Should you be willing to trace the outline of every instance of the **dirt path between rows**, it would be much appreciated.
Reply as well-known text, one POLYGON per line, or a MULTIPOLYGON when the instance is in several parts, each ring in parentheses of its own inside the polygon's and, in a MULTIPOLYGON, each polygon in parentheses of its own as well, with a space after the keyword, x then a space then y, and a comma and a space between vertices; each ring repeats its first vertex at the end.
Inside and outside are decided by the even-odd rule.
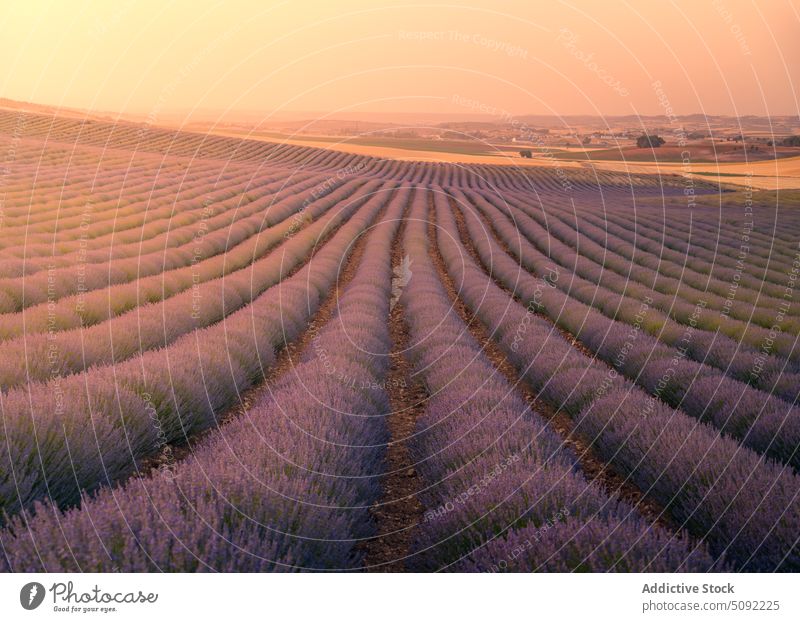
MULTIPOLYGON (((370 572, 403 572, 407 570, 406 561, 410 553, 415 526, 421 521, 424 509, 415 493, 424 486, 415 468, 409 445, 416 431, 417 421, 424 411, 428 395, 421 381, 413 373, 413 368, 404 354, 409 345, 410 338, 403 305, 398 301, 391 309, 389 317, 389 327, 392 340, 391 365, 386 378, 386 389, 390 402, 391 411, 387 419, 390 435, 386 456, 388 470, 381 483, 382 498, 370 511, 376 522, 379 536, 364 543, 365 557, 365 569, 370 572)), ((393 242, 391 252, 393 270, 403 263, 403 242, 406 225, 404 220, 400 226, 393 242)))

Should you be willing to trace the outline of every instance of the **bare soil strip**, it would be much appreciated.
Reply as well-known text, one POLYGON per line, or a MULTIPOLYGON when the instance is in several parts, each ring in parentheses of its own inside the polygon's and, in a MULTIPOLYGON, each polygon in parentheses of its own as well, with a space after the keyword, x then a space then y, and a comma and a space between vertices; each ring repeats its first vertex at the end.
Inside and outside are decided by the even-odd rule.
MULTIPOLYGON (((371 508, 371 513, 377 523, 378 537, 365 542, 363 546, 365 553, 365 569, 370 572, 403 572, 407 570, 405 562, 410 553, 415 526, 421 521, 424 509, 415 493, 424 486, 415 469, 409 446, 409 439, 413 437, 418 419, 424 411, 428 395, 421 381, 413 373, 413 368, 404 355, 404 351, 408 348, 410 338, 402 304, 398 301, 389 313, 389 325, 393 346, 390 354, 391 366, 386 378, 386 389, 390 402, 391 411, 387 419, 390 435, 386 453, 387 471, 382 481, 382 496, 380 502, 371 508)), ((402 222, 392 243, 392 267, 400 266, 403 260, 402 242, 406 226, 402 222)))
MULTIPOLYGON (((429 228, 431 256, 455 309, 473 336, 483 348, 484 352, 497 369, 503 374, 510 384, 524 396, 531 409, 545 417, 553 428, 564 440, 564 444, 572 449, 587 480, 598 484, 609 494, 616 494, 635 508, 649 521, 677 537, 681 530, 662 506, 644 494, 639 488, 616 472, 596 454, 591 445, 574 433, 574 427, 571 417, 539 399, 537 395, 518 374, 517 370, 490 336, 481 322, 468 309, 458 295, 453 281, 448 273, 443 259, 435 243, 437 233, 432 219, 429 228)), ((467 234, 463 216, 455 202, 450 198, 450 205, 454 212, 462 243, 477 264, 486 270, 467 234)), ((573 337, 554 326, 578 349, 586 353, 573 337)), ((497 284, 512 297, 511 292, 497 284)))

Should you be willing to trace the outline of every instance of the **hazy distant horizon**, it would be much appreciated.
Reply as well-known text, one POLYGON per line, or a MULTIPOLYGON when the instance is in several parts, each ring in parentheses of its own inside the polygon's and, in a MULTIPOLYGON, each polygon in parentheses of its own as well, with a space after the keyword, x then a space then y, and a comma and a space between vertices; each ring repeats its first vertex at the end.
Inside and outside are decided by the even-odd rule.
MULTIPOLYGON (((503 117, 499 115, 472 113, 446 113, 390 111, 360 111, 356 112, 313 110, 242 110, 230 111, 210 109, 192 110, 176 109, 160 111, 161 120, 185 123, 243 123, 316 121, 320 120, 404 124, 435 124, 449 122, 484 122, 503 123, 503 117)), ((580 114, 550 115, 521 113, 513 115, 512 120, 545 125, 563 125, 563 121, 581 122, 590 120, 610 122, 633 121, 637 119, 667 122, 670 118, 664 114, 642 115, 604 115, 580 114)), ((130 110, 125 113, 112 110, 92 110, 75 107, 64 107, 60 110, 103 117, 113 117, 118 116, 132 120, 147 120, 148 110, 130 110)), ((696 112, 673 116, 678 120, 699 122, 704 116, 708 119, 737 119, 732 115, 696 112)), ((800 119, 799 115, 774 113, 770 115, 739 115, 740 119, 753 118, 795 121, 800 128, 800 119)), ((43 102, 26 102, 9 100, 12 106, 17 105, 51 108, 55 111, 60 109, 43 102)), ((0 98, 0 107, 4 106, 4 98, 0 98)))
POLYGON ((472 115, 472 105, 516 115, 608 116, 706 113, 716 115, 799 115, 796 86, 800 81, 800 39, 795 34, 800 24, 800 11, 793 0, 758 5, 746 0, 689 1, 635 5, 621 1, 598 3, 583 1, 540 4, 478 0, 461 7, 430 3, 410 7, 356 0, 334 3, 312 1, 264 6, 256 2, 168 4, 153 1, 110 4, 94 0, 65 4, 34 0, 9 7, 0 28, 0 52, 5 60, 0 77, 0 97, 62 107, 155 117, 181 115, 197 110, 246 111, 326 111, 324 115, 472 115))

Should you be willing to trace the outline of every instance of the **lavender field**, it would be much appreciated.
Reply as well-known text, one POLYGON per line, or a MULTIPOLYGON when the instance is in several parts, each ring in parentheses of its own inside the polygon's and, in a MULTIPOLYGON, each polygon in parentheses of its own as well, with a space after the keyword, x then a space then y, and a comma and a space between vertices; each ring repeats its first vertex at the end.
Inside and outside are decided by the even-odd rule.
POLYGON ((693 176, 626 174, 589 167, 521 166, 412 161, 138 125, 0 110, 0 222, 0 569, 6 572, 312 571, 611 572, 800 571, 800 213, 794 200, 766 191, 724 189, 693 176))

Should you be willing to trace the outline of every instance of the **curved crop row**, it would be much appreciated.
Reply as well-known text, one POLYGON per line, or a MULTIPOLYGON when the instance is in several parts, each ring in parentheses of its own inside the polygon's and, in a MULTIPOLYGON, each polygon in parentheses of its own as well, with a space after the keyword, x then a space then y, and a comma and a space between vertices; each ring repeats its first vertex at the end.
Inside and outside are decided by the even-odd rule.
MULTIPOLYGON (((800 569, 796 535, 800 529, 800 478, 789 468, 773 463, 679 410, 673 410, 618 376, 616 371, 581 354, 555 330, 552 324, 537 315, 537 302, 554 289, 543 279, 520 279, 515 289, 522 299, 531 301, 527 308, 517 304, 488 277, 462 247, 455 218, 444 198, 437 201, 438 243, 450 273, 468 307, 481 319, 510 359, 541 398, 575 418, 579 430, 601 455, 649 496, 661 503, 677 522, 708 543, 714 556, 724 555, 741 570, 762 571, 800 569)), ((507 276, 516 280, 517 274, 507 276)))
POLYGON ((45 245, 42 256, 9 261, 3 274, 25 278, 44 270, 59 269, 66 273, 77 265, 84 266, 88 269, 95 269, 90 264, 102 263, 125 258, 133 259, 189 243, 204 232, 213 232, 255 214, 273 204, 296 197, 295 191, 312 189, 319 182, 313 178, 302 178, 295 188, 285 188, 285 181, 279 181, 268 187, 273 189, 276 193, 260 196, 256 193, 248 194, 227 193, 223 196, 208 195, 202 200, 190 198, 180 205, 174 204, 161 210, 161 218, 138 229, 134 228, 122 231, 116 231, 92 240, 79 239, 68 248, 45 245))
MULTIPOLYGON (((180 167, 159 171, 154 176, 151 168, 132 168, 118 173, 121 178, 117 184, 109 185, 106 178, 94 179, 87 189, 81 184, 73 185, 70 179, 61 175, 59 193, 55 196, 42 196, 42 192, 32 192, 26 199, 28 212, 7 220, 8 229, 17 235, 2 242, 1 256, 13 256, 23 251, 22 246, 30 246, 31 250, 25 254, 34 257, 37 253, 37 244, 57 245, 80 238, 93 238, 108 232, 109 220, 120 231, 142 225, 173 205, 179 207, 189 199, 209 194, 209 179, 213 179, 220 195, 228 194, 220 188, 230 185, 232 189, 245 191, 249 185, 269 183, 269 177, 254 179, 252 171, 221 171, 218 166, 207 164, 191 172, 180 167), (18 235, 25 235, 28 242, 21 243, 18 235), (91 212, 91 221, 87 222, 85 216, 91 212)), ((270 173, 274 181, 280 179, 274 171, 270 173)), ((42 172, 36 178, 38 191, 42 172)))
POLYGON ((712 568, 712 560, 703 550, 693 550, 684 539, 671 539, 667 533, 653 527, 627 505, 584 479, 575 470, 574 458, 561 445, 560 439, 514 390, 485 357, 480 347, 454 312, 429 257, 427 240, 428 192, 418 194, 407 229, 405 245, 413 273, 404 294, 411 336, 410 355, 431 396, 412 445, 416 466, 428 486, 418 494, 426 509, 416 542, 414 564, 420 569, 489 570, 517 565, 517 569, 560 571, 591 570, 674 571, 678 569, 702 571, 712 568), (527 540, 527 545, 512 556, 504 554, 507 541, 515 539, 527 540), (549 531, 549 524, 563 519, 570 529, 549 531), (584 538, 586 532, 603 534, 603 539, 591 542, 584 538), (548 543, 540 548, 539 539, 548 543))
MULTIPOLYGON (((553 287, 540 291, 536 307, 555 324, 567 330, 597 357, 615 368, 634 382, 672 406, 678 407, 700 420, 706 420, 722 431, 742 441, 744 445, 795 467, 800 467, 800 408, 728 377, 718 370, 707 365, 686 359, 685 353, 694 338, 693 329, 685 331, 676 348, 661 344, 657 338, 642 332, 641 325, 648 319, 649 305, 646 301, 639 305, 635 318, 628 324, 609 319, 589 305, 584 304, 553 287), (632 328, 636 339, 630 341, 632 328)), ((478 254, 485 265, 491 266, 492 276, 509 290, 534 291, 540 283, 506 254, 483 229, 479 217, 470 209, 463 210, 467 228, 478 254)))
MULTIPOLYGON (((798 369, 798 362, 762 352, 751 344, 738 341, 723 334, 701 329, 705 306, 687 308, 679 315, 686 318, 684 325, 674 321, 667 312, 660 311, 666 306, 675 313, 675 302, 664 295, 637 285, 614 273, 592 264, 569 248, 552 239, 548 240, 548 257, 528 240, 536 238, 536 229, 524 214, 506 215, 504 211, 496 208, 479 195, 470 193, 468 203, 478 209, 491 224, 490 228, 503 242, 517 261, 534 274, 560 276, 561 267, 571 271, 566 278, 552 278, 552 284, 570 297, 592 307, 610 319, 639 326, 642 331, 668 346, 682 348, 685 357, 719 369, 732 378, 765 388, 774 374, 786 371, 793 373, 798 369), (648 307, 646 317, 639 317, 643 303, 648 307), (687 330, 691 338, 687 340, 687 330)), ((778 391, 781 397, 793 403, 795 397, 789 392, 778 391)), ((767 333, 758 335, 762 342, 767 337, 767 333)), ((487 236, 486 231, 481 229, 481 236, 487 236)), ((456 197, 461 195, 454 191, 456 197)))
MULTIPOLYGON (((740 270, 719 266, 718 257, 722 252, 709 253, 704 257, 683 254, 669 249, 666 236, 656 241, 646 239, 640 232, 618 227, 616 235, 612 234, 613 226, 605 220, 591 225, 591 216, 582 216, 579 224, 575 224, 575 216, 564 212, 551 211, 547 225, 548 231, 570 246, 579 245, 585 255, 617 272, 634 262, 639 269, 630 275, 643 283, 651 282, 661 292, 693 300, 702 295, 710 296, 713 306, 741 320, 755 322, 768 328, 774 320, 776 308, 783 302, 784 286, 780 281, 786 279, 786 272, 774 274, 775 283, 769 282, 769 276, 762 273, 760 279, 747 279, 744 273, 746 262, 742 262, 740 270), (717 302, 717 297, 724 301, 735 284, 737 296, 729 307, 717 302), (715 266, 712 274, 708 266, 715 266)), ((739 255, 739 246, 730 250, 731 255, 739 255)), ((786 314, 794 317, 798 313, 790 308, 786 314)), ((524 202, 516 201, 524 211, 524 202)))
POLYGON ((278 200, 269 195, 249 203, 235 204, 211 204, 197 209, 195 214, 185 213, 173 221, 174 228, 148 239, 112 246, 104 250, 86 250, 76 255, 51 256, 41 265, 31 265, 28 260, 18 267, 26 273, 22 276, 0 279, 0 290, 7 301, 5 305, 9 312, 40 303, 43 299, 51 302, 80 290, 84 292, 190 264, 197 257, 207 257, 223 251, 225 247, 234 244, 256 225, 260 227, 275 225, 301 206, 295 194, 278 200))
MULTIPOLYGON (((513 197, 506 197, 530 216, 539 220, 541 226, 546 226, 549 235, 574 248, 580 248, 582 255, 623 276, 649 286, 664 294, 681 297, 692 304, 703 297, 708 298, 709 307, 722 311, 737 319, 769 328, 775 323, 776 310, 784 301, 785 285, 777 283, 771 286, 764 279, 745 282, 735 270, 718 268, 714 276, 698 272, 694 266, 714 264, 714 258, 695 258, 672 251, 660 242, 646 243, 638 232, 626 231, 625 237, 612 236, 609 224, 594 226, 584 219, 577 230, 567 221, 576 219, 574 215, 563 216, 551 210, 545 224, 542 216, 524 205, 524 201, 515 201, 513 197), (737 298, 727 307, 725 301, 733 284, 737 284, 737 298), (778 297, 767 296, 762 291, 765 287, 778 297), (748 289, 747 282, 756 289, 748 289)), ((797 319, 798 312, 790 307, 785 314, 793 319, 786 321, 787 329, 800 329, 797 319)))
MULTIPOLYGON (((697 291, 695 296, 681 296, 685 288, 661 287, 653 288, 655 284, 664 282, 665 277, 656 278, 650 269, 620 259, 610 270, 610 262, 605 259, 607 253, 598 244, 591 254, 587 249, 589 243, 580 243, 580 255, 548 233, 550 226, 545 227, 531 219, 513 198, 508 198, 508 205, 521 209, 512 216, 518 231, 537 248, 539 253, 551 255, 568 268, 591 282, 595 288, 599 285, 619 294, 626 294, 642 300, 650 297, 653 306, 667 313, 677 322, 686 325, 694 322, 697 327, 708 332, 720 331, 725 335, 744 344, 753 350, 765 350, 765 344, 769 344, 766 354, 775 353, 796 362, 800 361, 800 350, 795 349, 793 337, 789 333, 779 332, 773 335, 771 328, 777 316, 776 310, 771 310, 769 329, 719 313, 701 313, 698 318, 696 311, 698 303, 704 308, 720 307, 725 304, 715 300, 715 296, 709 296, 697 291)), ((722 349, 716 356, 725 361, 726 350, 722 349)), ((749 367, 750 361, 744 364, 745 369, 749 367)), ((740 310, 749 317, 746 310, 740 310)), ((708 347, 714 345, 707 342, 708 347)))
POLYGON ((383 445, 388 437, 382 415, 389 406, 383 386, 391 340, 386 329, 391 285, 390 245, 405 207, 405 195, 394 199, 383 221, 369 231, 363 260, 340 296, 335 316, 316 336, 313 351, 242 417, 222 427, 166 476, 160 474, 133 480, 117 490, 102 491, 65 515, 41 506, 34 517, 17 518, 0 536, 8 570, 21 571, 247 571, 358 568, 363 558, 355 544, 375 531, 368 509, 378 499, 383 445))
MULTIPOLYGON (((683 192, 683 179, 678 176, 664 176, 632 175, 579 168, 565 169, 561 177, 552 174, 552 170, 545 167, 509 167, 501 165, 475 165, 465 172, 461 164, 389 160, 312 147, 278 144, 255 140, 150 127, 145 129, 123 122, 112 123, 90 120, 55 119, 44 115, 30 115, 23 132, 23 136, 82 146, 91 145, 108 150, 118 149, 157 153, 167 157, 178 156, 234 162, 269 162, 274 165, 328 173, 345 168, 358 168, 361 175, 402 182, 446 185, 455 176, 474 189, 511 188, 521 190, 533 188, 542 193, 560 194, 566 182, 575 193, 597 197, 600 190, 607 196, 629 193, 634 186, 636 191, 653 195, 657 193, 676 194, 683 192)), ((14 114, 0 112, 0 132, 13 133, 16 119, 14 114)), ((696 179, 695 188, 697 192, 717 190, 715 186, 696 179)))
POLYGON ((340 262, 347 256, 355 239, 371 222, 386 201, 387 185, 366 201, 304 267, 216 325, 188 333, 166 348, 145 352, 135 358, 113 366, 94 368, 81 374, 30 385, 2 396, 3 426, 0 436, 0 510, 12 514, 47 496, 60 506, 75 504, 82 492, 119 479, 135 470, 140 459, 156 454, 165 443, 184 440, 192 433, 216 424, 216 414, 233 405, 241 389, 260 379, 263 367, 270 365, 274 350, 297 336, 335 281, 340 262))
MULTIPOLYGON (((749 233, 740 232, 739 239, 728 247, 721 237, 709 239, 708 248, 703 247, 704 236, 696 231, 692 231, 691 244, 681 244, 671 228, 669 234, 664 230, 651 232, 637 220, 635 230, 615 223, 611 215, 602 220, 589 213, 581 214, 577 223, 573 217, 571 224, 568 214, 551 212, 566 224, 597 243, 610 245, 619 255, 626 250, 642 262, 665 276, 681 279, 695 288, 706 290, 725 296, 732 282, 737 284, 737 299, 757 307, 768 307, 782 298, 783 290, 779 280, 786 278, 785 271, 751 269, 752 257, 760 247, 749 237, 749 233), (743 242, 742 234, 747 235, 745 260, 738 260, 743 242), (658 256, 658 262, 653 261, 652 256, 658 256)), ((780 257, 776 248, 764 250, 771 253, 771 264, 776 264, 780 257)), ((692 221, 701 222, 699 217, 692 221)))
MULTIPOLYGON (((749 218, 738 220, 730 220, 735 214, 705 210, 696 212, 692 218, 678 210, 670 211, 669 236, 665 235, 663 219, 655 219, 649 210, 640 210, 636 219, 637 233, 652 240, 661 241, 671 249, 683 255, 703 255, 712 262, 708 265, 697 264, 697 269, 713 273, 717 264, 738 268, 735 256, 729 256, 724 250, 738 251, 743 242, 748 246, 746 271, 755 266, 762 269, 750 271, 757 279, 763 277, 770 279, 779 276, 769 267, 781 259, 791 258, 791 249, 797 242, 790 235, 785 238, 779 236, 788 232, 777 229, 777 214, 770 215, 774 227, 766 234, 758 230, 758 225, 764 218, 764 211, 752 209, 749 218)), ((609 223, 619 226, 624 230, 629 223, 624 214, 612 211, 606 213, 609 223)), ((781 220, 781 227, 791 227, 792 214, 786 214, 781 220)))
POLYGON ((331 234, 369 198, 375 186, 361 186, 347 201, 342 201, 316 221, 261 258, 232 273, 195 285, 188 290, 162 301, 137 307, 106 322, 88 327, 30 335, 24 334, 0 344, 0 383, 7 388, 77 373, 92 367, 117 363, 150 349, 165 346, 187 333, 215 323, 249 303, 302 265, 325 237, 331 234))
MULTIPOLYGON (((201 284, 236 272, 259 260, 275 247, 321 216, 329 209, 355 193, 361 184, 351 181, 327 194, 321 193, 317 199, 305 198, 301 204, 296 197, 291 197, 232 225, 226 230, 206 233, 188 248, 178 247, 151 257, 145 256, 135 264, 136 275, 127 274, 133 279, 101 289, 86 288, 87 272, 77 285, 83 285, 87 291, 57 299, 50 282, 57 276, 50 272, 47 284, 48 301, 19 312, 0 315, 0 339, 7 339, 23 334, 28 336, 43 332, 55 332, 98 324, 141 305, 160 302, 191 288, 196 290, 201 284)), ((106 282, 110 273, 133 268, 133 261, 123 260, 106 264, 106 282)), ((58 293, 64 293, 68 286, 62 283, 58 293)))

